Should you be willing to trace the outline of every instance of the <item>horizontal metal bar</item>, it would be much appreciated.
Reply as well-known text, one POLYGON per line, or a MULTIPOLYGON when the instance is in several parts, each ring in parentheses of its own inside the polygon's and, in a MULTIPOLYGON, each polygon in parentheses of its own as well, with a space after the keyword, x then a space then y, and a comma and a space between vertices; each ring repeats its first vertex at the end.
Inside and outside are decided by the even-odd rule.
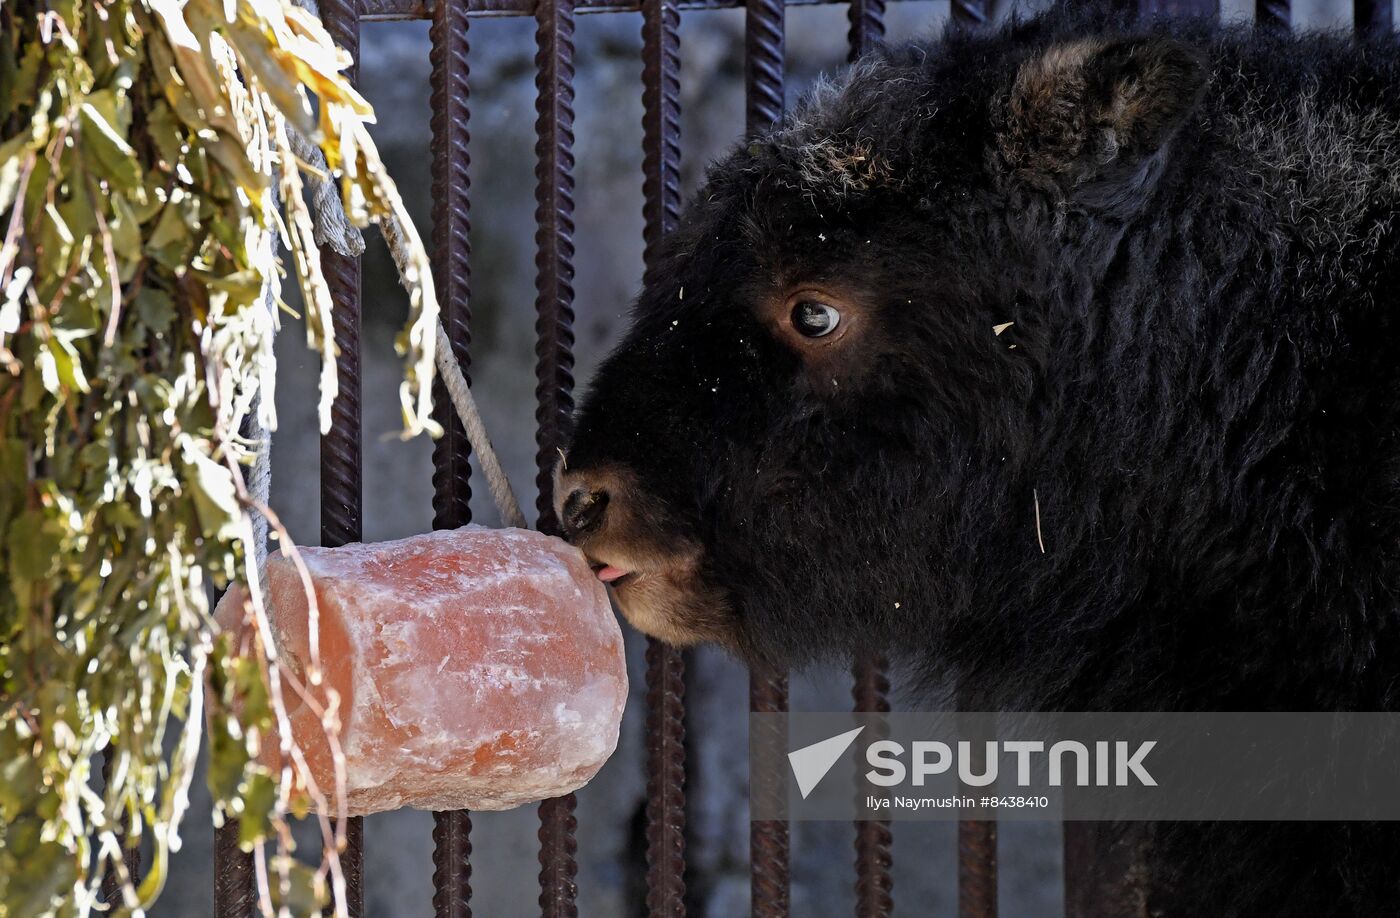
MULTIPOLYGON (((434 3, 430 0, 362 0, 362 22, 426 19, 431 19, 434 3)), ((467 0, 466 15, 475 18, 534 16, 537 4, 535 0, 467 0)), ((643 5, 642 0, 576 0, 575 12, 581 14, 640 11, 643 5)), ((683 10, 700 10, 741 8, 745 6, 745 0, 680 0, 674 5, 683 10)), ((845 3, 849 0, 787 0, 786 7, 845 3)), ((903 0, 903 2, 929 2, 929 0, 903 0)))

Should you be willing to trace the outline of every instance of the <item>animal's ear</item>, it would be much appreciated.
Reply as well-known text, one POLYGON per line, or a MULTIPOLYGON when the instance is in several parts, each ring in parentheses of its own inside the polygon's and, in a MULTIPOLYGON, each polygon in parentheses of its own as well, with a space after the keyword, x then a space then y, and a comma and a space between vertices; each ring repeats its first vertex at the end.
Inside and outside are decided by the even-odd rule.
POLYGON ((1197 104, 1208 75, 1195 51, 1166 37, 1116 40, 1086 39, 1057 43, 1020 66, 1011 87, 992 104, 999 167, 1028 179, 1053 182, 1066 188, 1139 166, 1168 140, 1197 104))

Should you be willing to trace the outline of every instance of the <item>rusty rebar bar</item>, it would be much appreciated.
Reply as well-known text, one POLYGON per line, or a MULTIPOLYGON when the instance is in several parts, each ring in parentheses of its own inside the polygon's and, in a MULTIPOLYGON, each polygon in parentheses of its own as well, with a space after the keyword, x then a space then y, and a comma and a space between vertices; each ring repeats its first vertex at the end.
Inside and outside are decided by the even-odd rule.
MULTIPOLYGON (((965 819, 958 822, 958 905, 960 918, 994 918, 997 913, 998 862, 997 855, 997 823, 993 820, 977 820, 965 819)), ((980 706, 977 700, 960 691, 957 695, 959 712, 957 716, 958 732, 970 743, 973 772, 985 771, 987 744, 995 735, 995 716, 976 712, 980 706)), ((974 788, 962 783, 961 794, 971 796, 974 788)), ((980 788, 983 793, 995 794, 995 785, 980 788)))
MULTIPOLYGON (((888 820, 857 820, 855 826, 856 918, 886 918, 893 912, 892 843, 894 837, 888 820)), ((885 0, 851 0, 848 10, 848 59, 853 62, 882 42, 885 32, 885 0)), ((885 660, 862 655, 853 666, 853 708, 856 712, 885 714, 890 711, 888 696, 890 686, 885 674, 885 660)))
POLYGON ((1255 23, 1258 28, 1273 32, 1286 33, 1291 30, 1291 5, 1290 0, 1256 0, 1255 7, 1255 23))
MULTIPOLYGON (((648 915, 658 918, 679 918, 685 914, 685 831, 686 827, 684 659, 680 651, 656 639, 648 638, 646 656, 646 769, 647 779, 646 836, 646 903, 648 915)), ((644 274, 650 279, 658 265, 658 244, 678 223, 680 207, 679 9, 672 0, 646 0, 643 5, 644 274)))
POLYGON ((241 850, 238 843, 239 823, 237 819, 226 817, 223 825, 216 830, 214 856, 214 918, 252 918, 258 911, 252 853, 241 850))
POLYGON ((472 891, 470 884, 472 870, 470 858, 472 852, 471 833, 472 825, 469 810, 434 812, 434 826, 432 836, 434 844, 433 905, 436 918, 470 918, 472 913, 470 903, 472 891))
MULTIPOLYGON (((573 407, 573 238, 574 0, 540 0, 537 7, 536 234, 537 251, 536 358, 538 527, 543 531, 559 535, 553 504, 553 469, 567 440, 573 407)), ((546 918, 570 918, 577 915, 575 798, 572 794, 540 803, 540 906, 546 918)))
MULTIPOLYGON (((790 912, 790 840, 789 823, 785 820, 752 820, 750 825, 751 912, 754 918, 785 918, 790 912)), ((750 742, 756 751, 750 756, 756 767, 750 774, 749 800, 782 800, 780 765, 786 744, 779 722, 772 718, 750 719, 750 742)), ((788 682, 786 674, 756 667, 750 674, 750 711, 762 714, 782 714, 788 710, 788 682)))
POLYGON ((848 35, 848 61, 853 62, 876 47, 883 41, 885 33, 885 22, 886 0, 850 0, 848 11, 849 30, 848 35))
POLYGON ((746 132, 750 137, 765 132, 778 124, 784 114, 784 62, 785 10, 783 0, 747 0, 745 22, 746 132))
MULTIPOLYGON (((360 266, 358 258, 341 256, 328 246, 320 250, 323 267, 334 304, 333 332, 337 353, 338 394, 332 405, 330 430, 321 436, 321 540, 323 546, 333 547, 359 541, 362 537, 362 435, 360 357, 360 266)), ((358 58, 357 0, 323 0, 321 7, 324 24, 337 43, 358 58)))
MULTIPOLYGON (((425 20, 431 18, 434 0, 363 0, 364 21, 425 20)), ((536 8, 535 0, 468 0, 468 15, 474 18, 500 18, 533 15, 536 8)), ((590 14, 642 11, 651 0, 576 0, 576 13, 590 14)), ((678 10, 712 10, 737 8, 745 5, 745 0, 674 0, 678 10)), ((786 0, 785 6, 816 6, 849 2, 849 0, 786 0)))
POLYGON ((951 0, 950 19, 955 25, 966 28, 974 28, 985 26, 989 21, 989 5, 988 0, 951 0))
POLYGON ((1065 880, 1064 911, 1065 918, 1118 918, 1143 914, 1148 897, 1147 878, 1150 873, 1148 863, 1151 851, 1150 824, 1073 821, 1064 823, 1063 869, 1065 880))
POLYGON ((659 241, 678 224, 681 203, 680 186, 679 24, 680 16, 678 5, 670 0, 645 0, 643 7, 643 46, 644 242, 644 264, 647 271, 655 267, 659 241))
POLYGON ((543 801, 539 806, 540 827, 538 833, 541 854, 540 891, 539 902, 543 918, 577 918, 576 856, 577 844, 575 835, 577 824, 574 814, 576 806, 575 795, 570 794, 543 801))
MULTIPOLYGON (((890 821, 886 820, 858 820, 855 824, 856 918, 886 918, 893 913, 892 843, 893 837, 890 821)), ((855 663, 853 669, 853 710, 859 713, 889 714, 891 707, 888 696, 890 684, 885 674, 886 664, 882 657, 862 656, 855 663)), ((868 731, 861 738, 861 748, 882 737, 879 731, 868 731)), ((858 800, 865 796, 864 791, 857 793, 858 800)))
MULTIPOLYGON (((468 21, 463 0, 447 0, 436 5, 430 30, 431 97, 432 270, 443 323, 462 371, 470 378, 470 281, 468 21)), ((434 525, 438 528, 456 528, 471 521, 470 444, 441 382, 435 380, 434 401, 435 417, 445 432, 434 445, 434 525)))
MULTIPOLYGON (((855 825, 856 918, 886 918, 893 913, 892 845, 894 837, 888 820, 858 820, 855 825)), ((888 696, 890 686, 885 674, 885 660, 875 657, 863 656, 856 660, 853 669, 853 709, 858 712, 884 714, 890 711, 888 696)), ((848 12, 850 26, 848 36, 849 60, 854 61, 880 43, 885 35, 885 0, 851 0, 848 12)))
MULTIPOLYGON (((470 375, 470 330, 469 155, 468 23, 465 0, 445 0, 435 4, 430 28, 431 98, 432 268, 443 324, 455 355, 464 373, 470 375)), ((451 530, 471 522, 470 442, 440 380, 434 380, 434 416, 445 432, 433 446, 434 528, 451 530)), ((471 918, 471 816, 467 810, 434 813, 433 844, 433 905, 436 918, 471 918)))
POLYGON ((1365 37, 1378 37, 1388 35, 1394 31, 1394 12, 1391 0, 1354 0, 1354 28, 1358 35, 1365 37))
MULTIPOLYGON (((361 541, 363 512, 361 378, 360 366, 361 278, 359 258, 342 256, 327 246, 321 248, 322 266, 334 304, 333 324, 339 392, 331 407, 331 429, 320 438, 321 544, 328 548, 361 541)), ((359 57, 359 0, 320 0, 321 19, 333 40, 351 55, 353 62, 346 75, 353 81, 357 76, 359 57)), ((364 911, 363 868, 363 818, 350 816, 346 826, 347 844, 339 859, 346 879, 346 909, 351 918, 362 918, 364 911)))
POLYGON ((646 719, 647 759, 646 857, 647 861, 647 914, 659 918, 679 918, 685 914, 685 787, 684 660, 679 650, 652 638, 647 646, 647 715, 646 719))
MULTIPOLYGON (((213 861, 214 871, 214 918, 252 918, 258 909, 254 861, 252 852, 244 852, 239 845, 240 826, 237 819, 225 812, 223 824, 215 830, 213 861)), ((254 426, 246 416, 240 428, 240 436, 254 436, 254 426)), ((249 473, 245 470, 244 475, 246 485, 249 473)), ((220 591, 215 603, 223 598, 220 591)))
POLYGON ((574 251, 573 54, 574 17, 573 0, 540 0, 537 12, 536 229, 536 420, 537 510, 540 529, 558 535, 558 524, 553 506, 553 471, 566 442, 573 410, 573 303, 574 251))
MULTIPOLYGON (((134 845, 127 845, 126 833, 127 821, 124 815, 121 822, 122 859, 133 885, 139 885, 141 877, 141 857, 139 848, 134 845)), ((105 866, 101 889, 103 902, 113 906, 122 902, 122 885, 117 872, 110 863, 105 866)), ((104 794, 106 783, 110 781, 112 765, 112 747, 110 744, 103 752, 102 774, 104 782, 104 794)))
MULTIPOLYGON (((745 23, 746 134, 751 137, 760 135, 778 125, 784 113, 784 0, 747 0, 745 23)), ((779 918, 788 914, 790 907, 790 836, 788 822, 776 820, 753 820, 750 827, 750 854, 752 914, 757 918, 779 918)), ((756 713, 783 713, 788 708, 788 686, 786 673, 761 667, 750 671, 750 711, 756 713)), ((750 800, 755 796, 754 780, 767 780, 763 775, 751 775, 750 800)))
MULTIPOLYGON (((346 820, 345 830, 346 846, 339 858, 346 885, 346 909, 351 918, 363 918, 365 913, 364 902, 364 817, 351 817, 346 820)), ((338 820, 332 820, 333 827, 337 827, 338 820)), ((332 909, 327 909, 325 914, 332 914, 332 909)))
POLYGON ((215 831, 214 866, 214 918, 251 918, 257 913, 257 897, 252 853, 241 850, 238 843, 239 829, 239 820, 225 816, 225 823, 215 831))
POLYGON ((958 823, 958 913, 961 918, 994 918, 997 914, 997 823, 989 820, 963 820, 958 823))
MULTIPOLYGON (((344 258, 323 248, 323 266, 335 303, 333 320, 340 391, 333 405, 331 430, 321 438, 321 545, 335 547, 360 541, 362 536, 361 462, 362 458, 359 359, 359 265, 357 259, 344 258)), ((346 824, 346 846, 339 859, 346 883, 346 908, 350 918, 362 918, 364 911, 363 869, 363 817, 350 817, 346 824)))

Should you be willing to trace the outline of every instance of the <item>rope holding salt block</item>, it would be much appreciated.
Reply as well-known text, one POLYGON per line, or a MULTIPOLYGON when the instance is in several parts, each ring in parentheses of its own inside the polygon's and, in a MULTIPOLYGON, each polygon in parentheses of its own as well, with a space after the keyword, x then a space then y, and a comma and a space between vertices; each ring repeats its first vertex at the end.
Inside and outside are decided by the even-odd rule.
POLYGON ((461 369, 443 325, 439 321, 436 332, 437 340, 436 365, 474 451, 477 455, 493 498, 506 526, 518 528, 529 528, 509 480, 494 451, 468 384, 461 369))
MULTIPOLYGON (((436 325, 435 364, 480 465, 496 507, 506 527, 528 528, 528 524, 509 480, 492 445, 469 385, 454 353, 441 320, 436 325)), ((316 172, 306 179, 312 190, 313 225, 316 241, 347 257, 357 256, 364 251, 363 237, 347 218, 336 184, 329 179, 329 169, 321 149, 289 125, 289 137, 294 153, 316 172)), ((381 221, 380 228, 402 282, 408 266, 408 249, 397 220, 381 221)), ((298 6, 319 17, 317 0, 296 0, 298 6)))
MULTIPOLYGON (((288 125, 289 141, 294 154, 313 170, 304 178, 312 193, 313 235, 317 244, 328 246, 343 257, 354 257, 364 253, 365 243, 358 229, 351 224, 345 214, 335 182, 330 179, 329 167, 320 147, 312 143, 299 131, 288 125)), ((309 5, 314 13, 314 3, 309 5)))
MULTIPOLYGON (((457 360, 444 326, 439 319, 436 325, 435 364, 479 462, 495 504, 506 526, 517 528, 528 528, 528 524, 508 478, 491 443, 468 383, 457 360)), ((382 222, 380 228, 402 279, 408 266, 408 250, 397 221, 391 218, 382 222)))

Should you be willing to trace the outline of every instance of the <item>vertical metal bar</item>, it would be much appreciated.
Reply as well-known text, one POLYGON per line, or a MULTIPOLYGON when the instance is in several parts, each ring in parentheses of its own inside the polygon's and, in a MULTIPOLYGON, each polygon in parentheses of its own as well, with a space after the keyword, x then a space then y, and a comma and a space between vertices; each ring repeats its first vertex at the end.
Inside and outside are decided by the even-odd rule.
MULTIPOLYGON (((889 820, 858 820, 855 824, 856 918, 886 918, 893 913, 892 885, 892 833, 889 820)), ((851 0, 848 10, 848 60, 853 62, 882 42, 885 32, 885 0, 851 0)), ((890 686, 885 674, 885 661, 880 658, 864 656, 856 660, 853 670, 853 699, 855 712, 887 714, 890 710, 888 695, 890 686)))
POLYGON ((1067 822, 1064 827, 1065 918, 1117 918, 1121 916, 1143 914, 1148 892, 1145 881, 1151 849, 1147 823, 1067 822))
MULTIPOLYGON (((745 65, 746 85, 746 131, 749 136, 759 135, 777 125, 784 113, 784 0, 747 0, 745 65)), ((786 821, 751 821, 750 838, 752 916, 756 918, 777 918, 788 915, 790 906, 790 844, 789 827, 786 821)), ((782 713, 788 708, 788 682, 786 673, 756 667, 750 674, 750 711, 757 713, 782 713)), ((754 793, 751 774, 751 799, 754 793)))
POLYGON ((1392 0, 1354 0, 1354 27, 1358 35, 1370 37, 1386 35, 1394 31, 1394 16, 1392 0))
POLYGON ((547 918, 577 918, 577 866, 575 860, 577 845, 575 834, 577 823, 574 813, 576 808, 575 794, 568 795, 543 801, 539 806, 540 827, 539 831, 541 872, 539 876, 541 888, 540 897, 541 914, 547 918))
POLYGON ((679 918, 685 914, 685 786, 684 659, 677 649, 655 639, 649 639, 646 653, 647 669, 647 806, 646 811, 647 915, 679 918))
POLYGON ((1099 824, 1090 822, 1064 822, 1063 830, 1064 915, 1068 918, 1088 918, 1100 914, 1101 901, 1104 897, 1101 878, 1103 852, 1098 844, 1099 824))
MULTIPOLYGON (((225 812, 224 823, 215 830, 214 863, 214 918, 252 918, 258 908, 253 854, 242 850, 239 845, 239 821, 225 812)), ((245 416, 239 435, 250 437, 256 436, 255 425, 245 416)), ((217 598, 222 599, 222 591, 217 598)))
POLYGON ((746 37, 745 60, 746 88, 746 133, 751 136, 762 133, 777 125, 784 113, 784 0, 746 0, 746 37))
MULTIPOLYGON (((965 819, 958 822, 958 897, 960 918, 993 918, 997 913, 997 826, 995 821, 965 819)), ((957 721, 959 733, 970 742, 974 771, 981 771, 985 765, 985 742, 995 737, 995 721, 984 714, 972 713, 979 710, 978 701, 960 690, 956 695, 958 708, 957 721)), ((962 784, 961 793, 969 796, 974 792, 971 787, 962 784)), ((981 788, 985 792, 995 793, 994 787, 981 788)))
MULTIPOLYGON (((997 823, 993 820, 960 820, 958 824, 958 897, 960 918, 993 918, 997 913, 997 823)), ((985 763, 985 741, 994 738, 993 725, 986 716, 967 712, 979 710, 977 702, 963 693, 957 692, 959 730, 971 744, 974 770, 981 770, 985 763)), ((962 793, 970 795, 971 789, 964 786, 962 793)), ((995 791, 991 788, 983 788, 990 793, 995 791)))
MULTIPOLYGON (((887 918, 893 911, 892 888, 892 835, 890 822, 882 820, 858 820, 855 825, 856 918, 887 918)), ((885 33, 885 0, 851 0, 849 7, 848 60, 853 62, 882 41, 885 33)), ((888 698, 889 685, 883 659, 863 657, 856 661, 853 671, 854 684, 853 691, 854 711, 870 713, 887 713, 891 710, 888 698)))
POLYGON ((974 28, 986 25, 989 20, 989 5, 988 0, 951 0, 950 18, 957 26, 968 28, 974 28))
POLYGON ((1108 852, 1100 846, 1099 823, 1068 821, 1062 824, 1064 903, 1066 918, 1089 918, 1100 913, 1098 909, 1107 892, 1103 878, 1102 863, 1108 852))
POLYGON ((884 20, 886 5, 885 0, 850 0, 848 11, 849 30, 848 35, 849 52, 848 61, 853 62, 882 42, 885 34, 884 20))
POLYGON ((995 821, 979 820, 965 820, 958 823, 958 905, 960 918, 988 918, 997 914, 997 827, 995 821))
POLYGON ((238 820, 226 817, 225 823, 216 830, 214 857, 214 918, 252 918, 257 908, 253 860, 252 853, 242 851, 238 844, 239 826, 238 820))
MULTIPOLYGON (((888 918, 893 912, 892 887, 892 834, 890 822, 886 820, 860 820, 855 823, 856 908, 856 918, 888 918)), ((888 695, 890 684, 885 675, 886 665, 882 658, 862 657, 856 661, 853 672, 854 678, 853 699, 855 712, 885 714, 891 710, 888 695)))
POLYGON ((1136 9, 1140 19, 1149 21, 1160 18, 1181 17, 1212 17, 1220 15, 1219 0, 1137 0, 1136 4, 1131 2, 1121 4, 1125 9, 1136 9))
POLYGON ((1290 0, 1256 0, 1255 7, 1255 24, 1257 28, 1284 33, 1290 32, 1291 26, 1291 5, 1290 0))
POLYGON ((573 269, 574 245, 573 198, 574 0, 539 0, 536 12, 537 26, 536 262, 537 274, 536 327, 537 471, 539 527, 556 533, 559 525, 553 510, 553 471, 566 440, 573 410, 573 269))
POLYGON ((1063 822, 1062 827, 1062 865, 1064 889, 1064 912, 1067 918, 1087 918, 1095 914, 1095 904, 1102 892, 1096 880, 1096 865, 1102 853, 1095 848, 1097 824, 1084 822, 1063 822))
MULTIPOLYGON (((322 267, 335 305, 333 312, 333 332, 336 346, 339 392, 331 408, 331 429, 320 442, 321 544, 330 548, 362 540, 362 436, 360 358, 360 259, 341 256, 328 247, 321 248, 322 267)), ((359 57, 359 0, 322 0, 320 6, 322 21, 336 43, 350 53, 353 61, 346 75, 353 80, 357 77, 359 57)), ((362 918, 364 911, 363 872, 363 818, 350 817, 346 826, 347 845, 339 857, 346 881, 346 908, 351 918, 362 918)))
MULTIPOLYGON (((684 657, 676 648, 649 637, 646 655, 647 805, 646 809, 647 913, 658 918, 681 918, 685 913, 685 738, 684 657)), ((677 225, 680 208, 679 8, 673 0, 643 0, 643 22, 644 272, 650 277, 658 267, 658 243, 677 225)))
MULTIPOLYGON (((750 826, 751 890, 751 914, 756 918, 787 918, 790 907, 790 836, 788 823, 783 820, 752 820, 750 826)), ((750 711, 756 713, 784 713, 788 707, 788 681, 786 673, 756 669, 750 673, 750 711)), ((766 735, 749 739, 761 749, 769 751, 755 758, 766 761, 779 758, 784 744, 782 736, 766 735)), ((750 800, 773 794, 772 775, 750 774, 750 800)), ((752 725, 750 729, 766 729, 752 725)))
MULTIPOLYGON (((123 816, 120 836, 123 842, 123 860, 133 885, 139 885, 141 878, 141 860, 139 847, 125 845, 127 820, 123 816)), ((104 902, 115 907, 122 902, 122 887, 116 870, 110 864, 105 868, 101 889, 104 902)), ((110 745, 104 750, 103 757, 102 773, 104 781, 104 794, 106 783, 110 781, 112 764, 112 749, 110 745)))
MULTIPOLYGON (((432 205, 432 263, 434 283, 440 302, 442 319, 455 355, 465 374, 470 374, 470 282, 468 29, 467 0, 445 0, 434 5, 430 29, 432 162, 431 169, 432 205)), ((471 521, 470 444, 440 380, 434 393, 435 416, 445 433, 434 445, 435 528, 457 528, 471 521)))
MULTIPOLYGON (((337 364, 340 390, 332 407, 332 430, 321 437, 321 544, 332 548, 362 539, 361 461, 362 455, 359 362, 360 311, 359 306, 359 265, 357 259, 343 258, 323 249, 323 265, 336 305, 334 312, 334 335, 338 350, 337 364)), ((346 907, 350 918, 361 918, 364 914, 363 867, 363 817, 349 817, 346 826, 346 846, 339 856, 346 883, 346 907)))
POLYGON ((433 852, 434 913, 437 918, 471 918, 470 902, 472 892, 470 884, 472 870, 470 860, 472 851, 470 810, 463 810, 434 813, 433 852))
MULTIPOLYGON (((573 202, 573 66, 574 0, 539 0, 536 10, 537 30, 537 212, 536 387, 538 520, 539 529, 558 535, 558 524, 553 508, 553 470, 567 437, 573 406, 573 202)), ((575 797, 571 794, 540 803, 540 907, 545 918, 571 918, 577 914, 575 797)))
POLYGON ((350 918, 361 918, 365 915, 364 900, 364 862, 363 858, 364 838, 364 817, 350 817, 346 822, 346 849, 341 853, 340 861, 346 884, 346 907, 350 918))
MULTIPOLYGON (((440 300, 443 323, 455 355, 465 374, 470 372, 470 279, 468 143, 468 21, 466 0, 440 0, 433 6, 430 30, 432 162, 432 264, 435 287, 440 300)), ((434 381, 434 413, 445 434, 434 444, 434 528, 454 529, 471 522, 470 445, 441 380, 434 381)), ((471 816, 467 810, 434 813, 433 854, 434 911, 437 918, 471 918, 471 816)))

